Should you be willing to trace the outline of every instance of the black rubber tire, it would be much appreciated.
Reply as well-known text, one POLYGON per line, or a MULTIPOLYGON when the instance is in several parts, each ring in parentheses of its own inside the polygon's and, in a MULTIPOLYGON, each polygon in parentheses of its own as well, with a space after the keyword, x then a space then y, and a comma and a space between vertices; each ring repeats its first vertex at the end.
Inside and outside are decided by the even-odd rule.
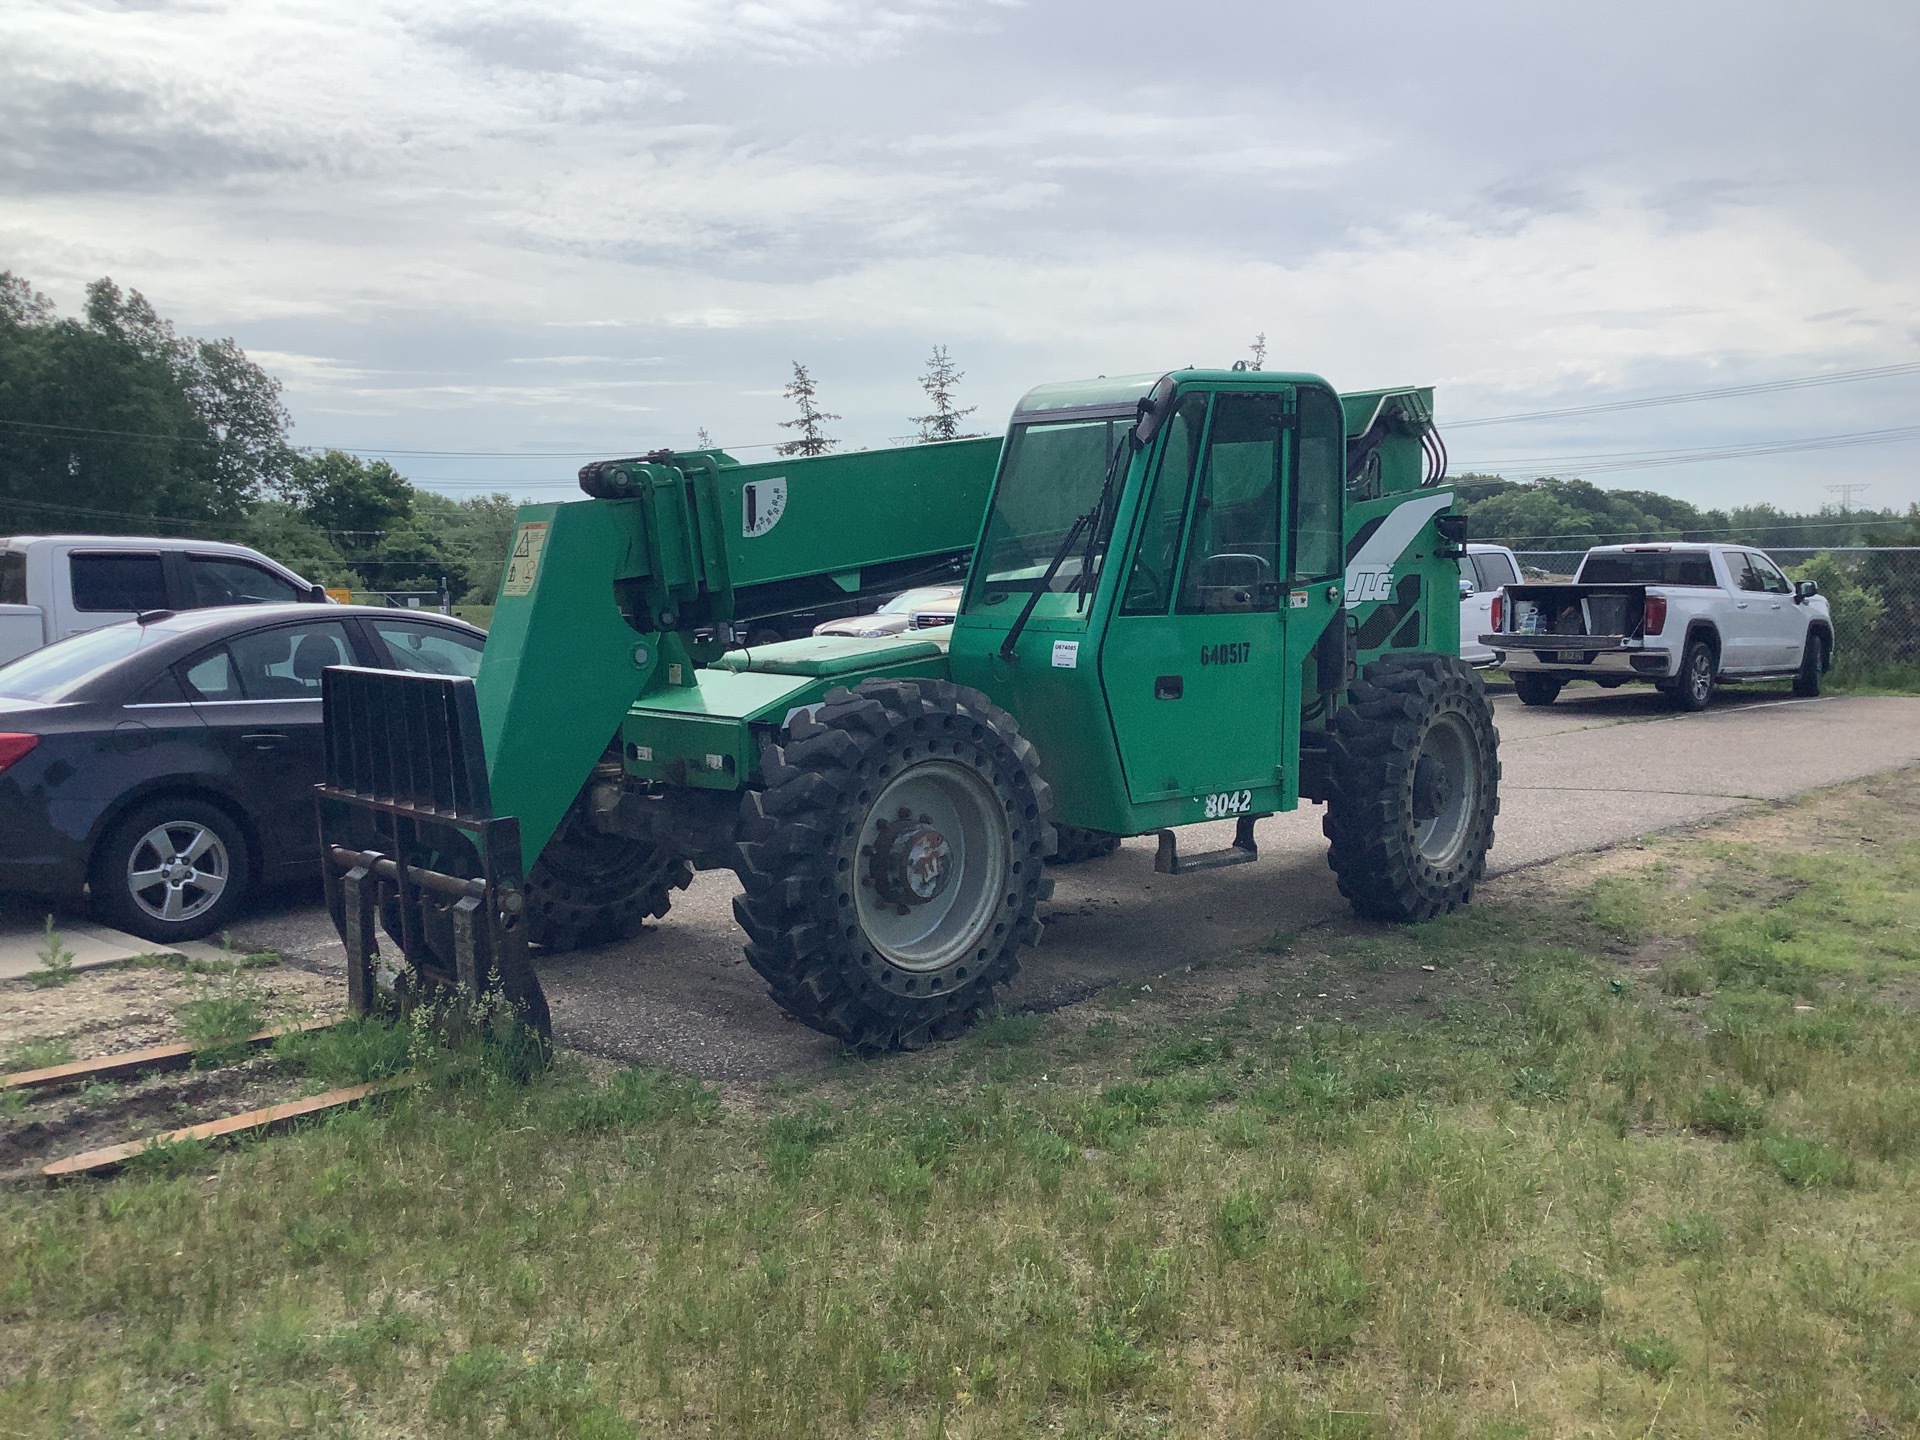
POLYGON ((1676 708, 1686 712, 1704 711, 1710 704, 1717 681, 1714 647, 1703 637, 1690 638, 1684 649, 1679 673, 1672 679, 1672 688, 1666 692, 1676 708))
POLYGON ((1328 858, 1343 894, 1360 918, 1405 923, 1423 921, 1466 905, 1482 876, 1499 808, 1498 735, 1479 675, 1454 656, 1409 652, 1373 661, 1349 691, 1350 702, 1335 715, 1330 747, 1332 791, 1322 829, 1331 843, 1328 858), (1435 731, 1453 734, 1476 773, 1473 793, 1461 798, 1456 841, 1440 858, 1421 854, 1421 748, 1435 731))
POLYGON ((1549 706, 1556 700, 1565 683, 1555 676, 1519 672, 1512 675, 1516 693, 1523 704, 1530 706, 1549 706))
POLYGON ((224 809, 198 797, 163 797, 136 806, 117 821, 97 846, 91 861, 89 883, 94 910, 101 920, 112 927, 165 945, 202 938, 227 924, 244 903, 251 885, 251 858, 244 828, 224 809), (129 863, 145 837, 162 826, 198 827, 214 835, 224 856, 224 883, 213 903, 184 921, 170 922, 151 913, 135 899, 128 877, 129 863))
POLYGON ((1821 631, 1810 630, 1806 638, 1801 665, 1793 680, 1792 694, 1805 698, 1815 698, 1821 694, 1821 678, 1827 667, 1827 638, 1821 631))
POLYGON ((575 807, 524 879, 528 941, 551 953, 614 943, 637 934, 647 918, 664 918, 670 908, 672 891, 686 889, 694 874, 689 862, 655 845, 593 830, 575 807))
POLYGON ((735 916, 749 937, 744 953, 782 1008, 804 1023, 864 1051, 917 1047, 962 1033, 1017 971, 1019 948, 1039 941, 1042 928, 1034 909, 1052 890, 1043 864, 1054 843, 1050 789, 1040 777, 1038 757, 1011 717, 978 692, 940 680, 869 680, 828 691, 818 712, 794 716, 784 745, 769 744, 763 755, 765 789, 746 794, 736 870, 746 892, 734 902, 735 916), (1006 843, 1006 890, 958 956, 937 969, 898 966, 867 933, 855 888, 872 879, 872 856, 860 844, 886 787, 939 765, 964 778, 998 803, 990 822, 1006 843))
POLYGON ((1056 865, 1072 864, 1110 856, 1118 850, 1122 836, 1108 832, 1073 826, 1055 826, 1057 834, 1057 848, 1049 863, 1056 865))

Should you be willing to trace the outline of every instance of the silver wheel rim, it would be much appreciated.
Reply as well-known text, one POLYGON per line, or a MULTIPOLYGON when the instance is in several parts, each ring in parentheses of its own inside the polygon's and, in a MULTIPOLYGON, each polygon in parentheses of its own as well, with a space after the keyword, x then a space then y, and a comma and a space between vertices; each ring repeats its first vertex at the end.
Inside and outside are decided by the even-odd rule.
POLYGON ((131 848, 126 867, 127 888, 135 904, 149 917, 168 923, 185 923, 203 915, 219 901, 231 876, 228 850, 215 832, 199 822, 172 821, 153 827, 131 848))
POLYGON ((1709 695, 1712 681, 1710 660, 1706 651, 1696 651, 1689 677, 1690 690, 1695 700, 1703 702, 1709 695))
POLYGON ((1012 864, 1005 809, 986 780, 968 767, 943 761, 919 764, 898 774, 882 790, 862 822, 856 859, 859 881, 855 889, 857 917, 870 944, 894 966, 917 973, 939 971, 966 958, 986 938, 1006 894, 1012 864))
POLYGON ((1424 736, 1414 767, 1414 805, 1415 845, 1423 861, 1444 869, 1456 860, 1465 847, 1477 801, 1480 777, 1474 761, 1476 746, 1463 717, 1448 712, 1437 717, 1424 736))

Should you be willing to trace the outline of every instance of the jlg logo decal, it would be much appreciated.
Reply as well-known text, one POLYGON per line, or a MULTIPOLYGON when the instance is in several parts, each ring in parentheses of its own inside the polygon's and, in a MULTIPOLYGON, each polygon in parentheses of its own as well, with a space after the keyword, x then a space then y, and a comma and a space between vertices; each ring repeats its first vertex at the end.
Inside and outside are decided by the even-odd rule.
POLYGON ((1204 797, 1204 819, 1215 819, 1247 813, 1251 807, 1252 796, 1250 790, 1210 794, 1204 797))
POLYGON ((1389 600, 1393 593, 1394 573, 1392 567, 1356 569, 1349 587, 1348 605, 1389 600))

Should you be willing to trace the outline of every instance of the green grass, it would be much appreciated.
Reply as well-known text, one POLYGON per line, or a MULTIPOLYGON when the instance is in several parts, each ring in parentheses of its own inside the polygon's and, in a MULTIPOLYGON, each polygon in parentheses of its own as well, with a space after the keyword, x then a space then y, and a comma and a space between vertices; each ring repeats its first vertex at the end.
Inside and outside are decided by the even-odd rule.
MULTIPOLYGON (((1068 1436, 1896 1435, 1920 1429, 1920 1021, 1913 1013, 1913 815, 1844 793, 1819 803, 1873 842, 1836 856, 1676 841, 1658 904, 1605 884, 1562 902, 1484 906, 1411 931, 1323 930, 1243 963, 1241 995, 1201 1015, 1168 1020, 1152 994, 1049 1016, 996 1015, 958 1044, 726 1095, 664 1070, 595 1076, 571 1059, 522 1085, 523 1054, 447 1058, 433 1086, 236 1152, 170 1149, 113 1184, 0 1195, 0 1317, 8 1338, 0 1432, 23 1435, 1068 1436), (1355 1005, 1344 1025, 1306 1020, 1296 996, 1404 978, 1436 997, 1413 1012, 1355 1005)), ((418 1033, 366 1023, 280 1041, 274 1055, 318 1086, 390 1074, 427 1062, 418 1033)))

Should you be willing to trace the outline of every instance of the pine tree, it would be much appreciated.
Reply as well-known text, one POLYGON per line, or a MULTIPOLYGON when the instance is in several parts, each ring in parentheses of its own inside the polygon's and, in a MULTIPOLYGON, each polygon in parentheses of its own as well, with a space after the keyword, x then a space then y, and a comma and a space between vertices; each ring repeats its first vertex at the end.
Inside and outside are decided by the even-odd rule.
POLYGON ((839 415, 818 410, 815 405, 816 389, 807 368, 795 361, 793 365, 793 378, 783 389, 784 397, 796 402, 800 411, 799 418, 779 423, 781 427, 800 431, 800 439, 777 446, 776 453, 782 456, 816 456, 824 454, 839 444, 838 440, 824 435, 821 430, 822 422, 842 419, 839 415))
POLYGON ((929 370, 920 378, 923 390, 927 393, 933 405, 932 413, 911 418, 920 428, 920 444, 967 438, 959 428, 960 420, 976 411, 977 407, 956 408, 953 403, 953 392, 964 373, 957 370, 944 346, 935 345, 928 362, 929 370))
POLYGON ((1264 332, 1259 332, 1250 348, 1252 358, 1249 368, 1254 371, 1262 371, 1267 353, 1267 338, 1264 332))

